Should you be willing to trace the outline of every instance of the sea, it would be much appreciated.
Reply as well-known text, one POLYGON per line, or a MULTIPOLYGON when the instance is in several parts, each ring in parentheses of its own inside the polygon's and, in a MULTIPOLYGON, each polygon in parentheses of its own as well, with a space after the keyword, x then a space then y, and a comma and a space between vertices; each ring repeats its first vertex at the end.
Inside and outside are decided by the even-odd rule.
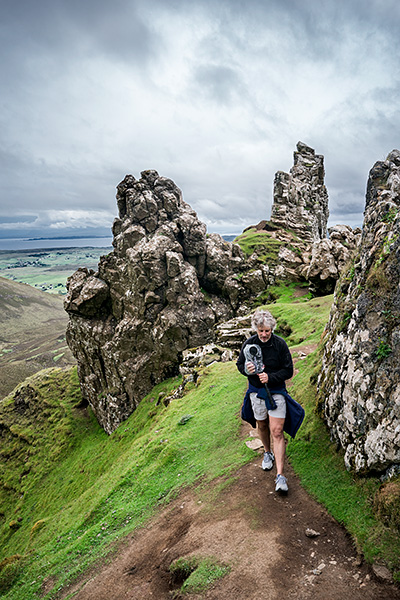
MULTIPOLYGON (((107 237, 72 238, 20 238, 0 239, 0 251, 36 250, 41 249, 72 248, 81 247, 98 247, 105 248, 112 247, 112 236, 107 237)), ((232 234, 222 234, 222 237, 227 241, 232 241, 237 236, 232 234)))
POLYGON ((20 238, 0 239, 0 251, 36 250, 41 249, 71 248, 82 247, 98 247, 105 248, 112 247, 112 236, 107 237, 73 238, 42 238, 38 239, 28 238, 20 238))

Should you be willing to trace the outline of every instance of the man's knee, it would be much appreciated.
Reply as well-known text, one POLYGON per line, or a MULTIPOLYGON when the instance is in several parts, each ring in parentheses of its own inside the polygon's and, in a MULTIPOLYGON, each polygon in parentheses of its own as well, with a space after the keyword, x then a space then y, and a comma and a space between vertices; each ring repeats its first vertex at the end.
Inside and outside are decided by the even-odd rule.
POLYGON ((260 431, 267 431, 268 429, 268 421, 266 420, 258 420, 257 423, 258 427, 260 431))
POLYGON ((271 426, 271 433, 274 439, 280 440, 281 439, 284 437, 283 428, 283 426, 277 425, 273 425, 275 426, 271 426))

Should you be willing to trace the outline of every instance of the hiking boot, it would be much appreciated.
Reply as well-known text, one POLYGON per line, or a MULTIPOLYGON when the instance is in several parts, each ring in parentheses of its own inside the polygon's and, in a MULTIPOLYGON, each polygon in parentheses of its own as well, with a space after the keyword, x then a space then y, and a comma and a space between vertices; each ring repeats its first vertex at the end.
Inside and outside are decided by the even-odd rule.
POLYGON ((273 468, 274 460, 274 456, 272 452, 270 451, 266 451, 268 452, 264 452, 264 455, 262 463, 262 468, 264 471, 268 471, 272 469, 273 468))
POLYGON ((286 477, 280 474, 279 473, 276 477, 275 482, 276 486, 275 487, 275 491, 277 492, 286 494, 288 491, 288 486, 286 477))

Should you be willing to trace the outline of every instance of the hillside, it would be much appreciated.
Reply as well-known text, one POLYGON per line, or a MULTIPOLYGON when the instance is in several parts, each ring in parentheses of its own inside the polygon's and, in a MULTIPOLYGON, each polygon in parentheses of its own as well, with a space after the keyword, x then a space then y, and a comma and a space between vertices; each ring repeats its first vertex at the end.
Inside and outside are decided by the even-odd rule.
POLYGON ((66 366, 75 364, 74 358, 65 341, 65 332, 68 320, 67 316, 63 308, 63 300, 61 296, 51 295, 28 285, 13 281, 0 277, 0 398, 11 392, 13 388, 27 377, 44 368, 55 366, 66 366))
POLYGON ((162 399, 181 382, 178 377, 157 385, 136 410, 110 437, 105 434, 89 409, 82 404, 75 367, 69 370, 53 369, 36 374, 0 403, 1 460, 0 517, 0 587, 6 600, 55 599, 78 593, 77 598, 150 598, 157 590, 159 599, 167 599, 188 578, 189 572, 174 579, 169 570, 175 559, 193 556, 200 562, 195 571, 207 570, 203 580, 214 580, 206 598, 233 598, 246 589, 246 598, 261 598, 269 581, 275 586, 270 597, 275 599, 286 590, 293 598, 339 600, 349 591, 355 599, 399 599, 398 589, 372 581, 368 564, 379 560, 394 572, 400 571, 398 529, 373 507, 382 483, 372 478, 355 477, 344 470, 342 460, 315 411, 315 376, 319 359, 316 347, 328 315, 332 298, 308 300, 291 289, 268 308, 277 316, 279 323, 292 325, 287 335, 297 367, 290 392, 306 406, 307 418, 295 441, 288 441, 288 453, 295 472, 290 470, 290 497, 279 502, 272 493, 271 478, 259 469, 259 458, 243 442, 253 440, 248 427, 242 427, 239 412, 246 383, 233 363, 215 363, 202 370, 196 386, 188 387, 184 396, 165 404, 162 399), (262 552, 269 568, 257 567, 258 578, 242 575, 248 568, 248 561, 263 565, 262 552), (350 537, 302 489, 299 480, 339 523, 345 525, 350 537), (303 535, 306 527, 316 529, 320 536, 313 540, 303 535), (288 578, 278 586, 285 568, 288 578))

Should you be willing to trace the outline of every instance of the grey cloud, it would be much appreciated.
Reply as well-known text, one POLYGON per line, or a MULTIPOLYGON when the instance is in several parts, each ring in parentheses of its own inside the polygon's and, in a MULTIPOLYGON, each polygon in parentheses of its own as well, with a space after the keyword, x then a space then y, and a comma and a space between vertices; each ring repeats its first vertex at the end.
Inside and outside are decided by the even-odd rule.
POLYGON ((18 0, 18 2, 8 2, 0 30, 3 49, 15 67, 20 69, 25 67, 27 74, 33 57, 48 57, 50 65, 52 60, 62 61, 64 68, 73 57, 92 58, 100 53, 109 59, 121 60, 134 67, 144 68, 149 60, 156 57, 162 44, 160 38, 143 19, 139 11, 138 2, 122 0, 106 1, 87 0, 83 2, 76 0, 39 0, 33 3, 26 0, 18 0))
POLYGON ((229 66, 206 64, 202 64, 194 68, 193 78, 195 85, 195 90, 202 95, 222 104, 230 104, 233 100, 238 98, 243 90, 243 84, 236 70, 229 66))
POLYGON ((32 215, 28 215, 20 214, 19 215, 15 215, 11 216, 7 215, 0 215, 0 223, 5 224, 11 224, 28 223, 32 223, 35 221, 36 217, 32 215))
POLYGON ((398 0, 370 0, 367 7, 355 0, 328 1, 266 0, 196 0, 117 0, 111 3, 105 0, 4 0, 0 25, 0 49, 3 53, 0 123, 0 185, 2 213, 28 215, 49 207, 108 211, 116 215, 115 185, 129 172, 153 168, 180 184, 187 200, 212 227, 243 229, 243 219, 253 223, 269 217, 274 172, 291 168, 293 151, 299 138, 324 156, 332 219, 362 219, 368 170, 397 146, 400 115, 398 107, 400 88, 397 63, 399 12, 398 0))
POLYGON ((95 204, 97 209, 114 210, 115 200, 115 186, 123 177, 122 172, 112 167, 88 165, 79 166, 72 164, 51 164, 43 160, 39 161, 33 156, 26 153, 21 155, 13 162, 13 154, 6 154, 4 152, 0 154, 3 171, 0 175, 1 189, 1 203, 0 214, 13 213, 19 222, 19 215, 28 212, 36 213, 42 206, 48 206, 54 209, 79 209, 86 205, 95 204), (6 165, 8 169, 4 172, 6 165))

